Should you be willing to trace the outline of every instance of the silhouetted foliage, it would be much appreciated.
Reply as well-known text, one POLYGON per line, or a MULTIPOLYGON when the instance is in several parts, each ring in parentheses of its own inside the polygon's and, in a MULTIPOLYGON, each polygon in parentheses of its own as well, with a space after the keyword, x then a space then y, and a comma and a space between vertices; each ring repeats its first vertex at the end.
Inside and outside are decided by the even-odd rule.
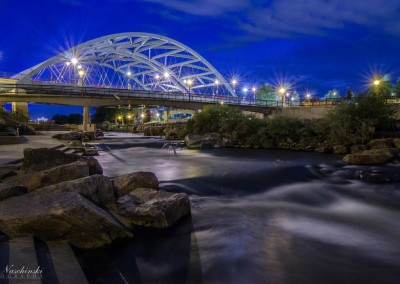
POLYGON ((65 115, 57 114, 52 117, 52 120, 56 121, 54 122, 57 124, 63 125, 64 124, 82 124, 83 120, 83 116, 80 114, 71 114, 67 116, 68 115, 65 115))

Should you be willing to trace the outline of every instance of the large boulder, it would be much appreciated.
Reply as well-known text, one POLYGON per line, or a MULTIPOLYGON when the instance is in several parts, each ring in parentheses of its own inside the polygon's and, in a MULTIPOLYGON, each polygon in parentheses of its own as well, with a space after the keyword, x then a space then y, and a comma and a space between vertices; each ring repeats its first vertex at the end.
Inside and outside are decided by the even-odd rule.
POLYGON ((203 136, 199 135, 191 134, 189 134, 185 136, 184 140, 186 144, 189 148, 200 148, 200 146, 203 141, 203 136))
POLYGON ((337 145, 339 146, 334 146, 333 149, 333 153, 336 154, 347 154, 348 151, 346 146, 342 145, 337 145))
POLYGON ((89 167, 85 161, 78 161, 75 162, 59 166, 42 171, 36 172, 30 172, 23 174, 13 176, 4 180, 6 183, 17 186, 25 187, 28 191, 32 191, 37 189, 62 182, 66 181, 73 180, 84 177, 89 176, 89 167))
POLYGON ((74 162, 80 160, 81 156, 73 154, 68 154, 56 149, 52 148, 40 148, 34 149, 30 148, 26 148, 23 152, 24 156, 24 160, 20 168, 25 171, 39 171, 48 169, 57 166, 74 162))
POLYGON ((131 173, 117 177, 112 180, 117 192, 117 196, 120 197, 129 193, 134 190, 138 188, 149 188, 153 189, 158 190, 159 183, 157 178, 154 173, 150 172, 135 172, 131 173))
POLYGON ((393 141, 394 146, 398 149, 400 149, 400 138, 394 138, 393 141))
POLYGON ((189 134, 185 136, 184 140, 186 144, 189 148, 210 148, 223 145, 223 142, 222 135, 218 133, 208 133, 204 135, 201 135, 189 134))
POLYGON ((393 139, 389 138, 383 138, 381 139, 375 139, 371 140, 368 144, 368 147, 371 149, 391 148, 395 147, 394 146, 393 143, 393 139))
POLYGON ((365 145, 352 145, 351 148, 350 153, 353 154, 360 153, 367 149, 367 146, 365 145))
POLYGON ((78 148, 82 147, 82 141, 78 140, 73 140, 68 143, 68 147, 73 148, 79 147, 78 148))
POLYGON ((63 191, 40 190, 20 196, 14 197, 1 201, 0 212, 0 230, 10 238, 22 237, 24 236, 33 235, 44 241, 66 241, 78 247, 87 249, 99 247, 110 243, 116 239, 131 237, 133 235, 126 230, 107 212, 96 205, 76 191, 70 192, 63 191))
POLYGON ((116 200, 117 208, 117 218, 126 225, 131 228, 140 227, 147 227, 159 229, 168 228, 184 216, 189 215, 191 211, 190 202, 187 194, 183 193, 172 193, 154 190, 155 189, 140 188, 133 191, 128 194, 121 197, 116 200))
POLYGON ((93 202, 107 206, 113 204, 115 200, 114 193, 114 188, 112 183, 110 179, 102 175, 94 175, 74 180, 63 182, 35 190, 38 191, 47 192, 50 194, 53 192, 61 191, 66 192, 77 192, 82 195, 89 199, 93 202))
POLYGON ((22 164, 21 169, 27 172, 40 171, 52 168, 56 166, 62 165, 78 161, 85 161, 89 167, 89 174, 103 174, 103 169, 95 158, 91 157, 83 157, 79 155, 75 154, 66 153, 62 151, 52 148, 42 148, 34 149, 28 148, 24 150, 24 160, 22 164))
POLYGON ((396 148, 382 148, 378 149, 372 149, 363 151, 363 153, 368 154, 382 154, 391 156, 393 159, 393 157, 397 157, 399 154, 399 152, 400 150, 396 148))
POLYGON ((3 200, 4 200, 13 196, 16 196, 21 195, 27 193, 27 189, 23 187, 17 186, 12 185, 4 183, 0 183, 0 201, 3 200))
POLYGON ((350 164, 359 165, 371 165, 384 164, 390 161, 392 157, 390 155, 382 154, 375 154, 359 153, 357 154, 347 154, 343 159, 346 163, 350 164))

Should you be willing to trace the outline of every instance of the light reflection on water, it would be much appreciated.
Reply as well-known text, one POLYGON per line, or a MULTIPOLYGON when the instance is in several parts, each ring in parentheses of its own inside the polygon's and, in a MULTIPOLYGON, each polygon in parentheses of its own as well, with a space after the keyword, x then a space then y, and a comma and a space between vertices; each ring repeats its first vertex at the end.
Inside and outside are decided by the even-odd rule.
POLYGON ((344 166, 340 161, 340 156, 295 152, 227 149, 218 149, 206 151, 186 150, 176 156, 160 150, 163 140, 126 138, 121 140, 107 141, 100 146, 102 150, 99 160, 104 169, 105 175, 114 176, 136 171, 154 171, 158 177, 163 190, 188 192, 192 205, 192 217, 184 220, 170 230, 155 235, 151 234, 131 242, 117 245, 112 249, 115 259, 123 262, 134 257, 141 283, 400 283, 400 215, 397 188, 399 184, 385 185, 369 185, 354 179, 360 167, 344 166), (382 197, 382 191, 392 194, 382 197), (114 252, 121 250, 126 254, 114 252))

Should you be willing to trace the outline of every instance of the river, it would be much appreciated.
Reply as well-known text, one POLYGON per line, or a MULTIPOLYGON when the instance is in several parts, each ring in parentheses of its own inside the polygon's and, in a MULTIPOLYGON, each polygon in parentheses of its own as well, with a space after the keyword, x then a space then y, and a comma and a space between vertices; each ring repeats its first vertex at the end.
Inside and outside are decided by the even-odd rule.
POLYGON ((97 146, 102 150, 98 159, 103 167, 105 175, 112 177, 136 171, 153 171, 159 179, 161 190, 189 193, 193 216, 184 219, 168 230, 157 232, 141 232, 135 239, 112 245, 108 248, 86 251, 75 249, 89 280, 94 283, 342 283, 400 283, 400 209, 399 184, 368 184, 357 180, 357 174, 362 167, 348 166, 341 162, 341 156, 302 152, 241 149, 228 149, 196 150, 162 148, 166 140, 129 134, 107 133, 105 139, 97 146))

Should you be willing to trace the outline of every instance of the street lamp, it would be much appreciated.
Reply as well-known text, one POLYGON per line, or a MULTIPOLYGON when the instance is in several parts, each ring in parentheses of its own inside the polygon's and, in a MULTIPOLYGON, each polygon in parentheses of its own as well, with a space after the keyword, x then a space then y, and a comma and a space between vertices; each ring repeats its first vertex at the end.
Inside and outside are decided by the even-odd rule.
POLYGON ((253 94, 255 100, 256 98, 256 89, 257 91, 256 87, 252 87, 252 90, 253 94))
POLYGON ((373 83, 375 86, 379 86, 381 82, 379 82, 381 81, 377 79, 376 80, 375 79, 373 83))
POLYGON ((231 83, 232 83, 234 93, 236 93, 235 86, 237 85, 238 81, 235 79, 233 79, 231 83))
POLYGON ((283 87, 281 87, 278 91, 280 94, 281 92, 282 100, 282 104, 284 101, 284 95, 286 91, 287 90, 283 87))
POLYGON ((216 93, 218 96, 218 90, 219 80, 217 79, 215 81, 216 89, 216 93))
POLYGON ((71 59, 71 63, 74 65, 76 65, 78 62, 77 58, 72 57, 74 58, 71 59))
POLYGON ((130 76, 131 74, 131 72, 129 70, 127 73, 127 76, 130 76))
POLYGON ((189 92, 188 93, 190 97, 190 92, 192 84, 193 84, 193 80, 192 79, 189 79, 184 81, 188 86, 188 90, 189 92))
POLYGON ((156 74, 155 77, 156 81, 157 80, 160 78, 159 74, 156 74))
POLYGON ((83 77, 84 73, 83 69, 82 71, 81 69, 78 73, 80 77, 83 77))
POLYGON ((167 72, 164 72, 164 78, 168 79, 170 75, 169 72, 165 71, 167 72))

